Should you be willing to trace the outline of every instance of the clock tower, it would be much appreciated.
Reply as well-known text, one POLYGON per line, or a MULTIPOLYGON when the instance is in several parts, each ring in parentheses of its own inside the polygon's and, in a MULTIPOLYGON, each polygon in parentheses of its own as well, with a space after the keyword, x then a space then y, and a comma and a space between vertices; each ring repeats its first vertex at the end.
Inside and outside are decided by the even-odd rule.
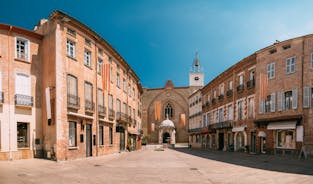
POLYGON ((203 70, 201 66, 200 61, 198 54, 198 52, 196 52, 195 56, 190 73, 189 74, 189 86, 204 86, 204 75, 203 70))

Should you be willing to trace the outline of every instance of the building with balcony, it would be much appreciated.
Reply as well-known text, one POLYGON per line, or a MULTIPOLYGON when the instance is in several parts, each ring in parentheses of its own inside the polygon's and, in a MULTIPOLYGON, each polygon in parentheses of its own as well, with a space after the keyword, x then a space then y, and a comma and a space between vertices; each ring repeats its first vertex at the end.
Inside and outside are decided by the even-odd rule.
POLYGON ((34 29, 34 32, 7 25, 1 25, 0 49, 1 89, 0 101, 1 111, 0 116, 1 120, 0 137, 0 159, 6 159, 31 158, 35 156, 58 160, 65 160, 96 156, 122 151, 126 149, 133 150, 140 148, 141 144, 141 100, 142 88, 137 75, 117 51, 99 35, 85 25, 74 18, 60 11, 55 11, 46 19, 42 19, 34 29), (126 118, 122 119, 121 114, 126 118))

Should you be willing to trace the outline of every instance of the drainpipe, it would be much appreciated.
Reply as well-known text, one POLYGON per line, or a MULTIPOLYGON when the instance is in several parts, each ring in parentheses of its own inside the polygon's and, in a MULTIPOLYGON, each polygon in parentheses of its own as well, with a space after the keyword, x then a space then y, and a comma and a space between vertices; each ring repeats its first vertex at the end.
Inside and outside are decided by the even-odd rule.
MULTIPOLYGON (((304 89, 303 90, 304 83, 303 85, 304 81, 304 59, 305 55, 304 54, 305 38, 303 38, 302 43, 302 49, 301 64, 301 87, 299 91, 301 91, 302 96, 302 100, 303 98, 303 91, 304 89)), ((303 104, 302 105, 301 109, 302 119, 303 125, 304 127, 305 118, 303 108, 303 104)), ((301 148, 304 144, 304 139, 301 146, 301 148)), ((304 138, 305 131, 303 131, 303 136, 304 138)), ((302 101, 302 103, 303 103, 303 99, 302 101)), ((299 107, 300 109, 300 104, 299 107)))
POLYGON ((9 106, 8 111, 9 111, 8 115, 9 114, 8 118, 9 126, 9 160, 13 160, 13 157, 11 143, 11 126, 10 115, 11 117, 10 110, 10 62, 11 60, 9 59, 10 55, 10 38, 9 40, 10 33, 13 27, 11 25, 8 31, 8 35, 7 33, 8 37, 8 97, 9 95, 8 101, 9 106))
POLYGON ((97 77, 98 73, 97 70, 98 70, 97 66, 98 60, 97 45, 95 41, 95 57, 96 55, 95 60, 96 60, 95 63, 95 75, 96 83, 95 81, 96 96, 95 94, 96 98, 95 107, 96 123, 96 136, 98 133, 98 137, 97 135, 96 138, 98 141, 96 141, 96 156, 99 156, 99 123, 98 106, 98 88, 97 81, 98 75, 97 77))

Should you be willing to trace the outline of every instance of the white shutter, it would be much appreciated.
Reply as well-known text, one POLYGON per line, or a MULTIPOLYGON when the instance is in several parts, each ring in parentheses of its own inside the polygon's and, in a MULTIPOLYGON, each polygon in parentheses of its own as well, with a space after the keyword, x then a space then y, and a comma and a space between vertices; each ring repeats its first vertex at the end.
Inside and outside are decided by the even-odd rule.
POLYGON ((261 100, 259 103, 259 114, 263 114, 264 112, 264 102, 261 100))
POLYGON ((275 112, 276 100, 276 96, 275 92, 271 94, 271 112, 275 112))
POLYGON ((293 88, 292 95, 292 109, 297 109, 298 97, 298 90, 296 87, 294 90, 293 88))
POLYGON ((15 94, 27 95, 30 96, 31 94, 31 88, 30 77, 27 75, 19 73, 16 74, 15 83, 15 94))
POLYGON ((309 108, 311 103, 311 97, 310 95, 311 87, 304 87, 303 96, 303 107, 305 108, 309 108))
POLYGON ((277 101, 278 99, 278 111, 282 111, 283 107, 283 93, 282 92, 278 92, 277 95, 278 95, 277 99, 278 97, 277 101))

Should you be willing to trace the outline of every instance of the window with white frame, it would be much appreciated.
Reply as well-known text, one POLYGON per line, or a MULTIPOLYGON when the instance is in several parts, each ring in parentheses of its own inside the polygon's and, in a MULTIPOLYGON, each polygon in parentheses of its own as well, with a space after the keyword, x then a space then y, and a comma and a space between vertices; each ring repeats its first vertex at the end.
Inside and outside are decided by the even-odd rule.
POLYGON ((206 125, 208 126, 210 123, 210 115, 209 111, 206 115, 206 125))
POLYGON ((243 79, 244 81, 243 75, 242 73, 239 77, 239 85, 243 85, 244 83, 244 82, 243 79))
POLYGON ((233 82, 231 81, 229 81, 228 85, 228 89, 231 90, 233 89, 233 82))
POLYGON ((224 84, 221 84, 220 87, 220 95, 224 95, 224 84))
POLYGON ((87 50, 85 50, 84 53, 84 65, 90 67, 91 67, 91 52, 87 50))
POLYGON ((73 58, 77 57, 76 56, 76 43, 74 41, 67 39, 67 45, 66 43, 67 52, 67 56, 69 56, 73 58))
POLYGON ((295 65, 296 61, 295 57, 290 57, 292 58, 287 58, 286 61, 286 73, 288 74, 296 72, 295 71, 295 65))
POLYGON ((238 118, 236 119, 240 120, 243 120, 244 114, 243 103, 242 99, 241 101, 238 101, 237 104, 238 114, 238 118))
POLYGON ((214 98, 216 98, 216 90, 214 90, 213 95, 214 98))
POLYGON ((285 104, 284 105, 284 109, 287 109, 285 110, 290 109, 292 108, 292 101, 293 99, 292 98, 293 94, 292 96, 292 91, 288 91, 284 93, 284 100, 285 104))
POLYGON ((275 63, 273 62, 274 63, 267 64, 267 75, 268 79, 273 79, 275 76, 275 63))
POLYGON ((15 94, 22 95, 31 96, 31 79, 29 75, 22 73, 16 73, 15 80, 15 94))
POLYGON ((218 122, 224 122, 224 108, 220 108, 218 111, 218 122))
POLYGON ((16 37, 16 58, 29 61, 29 41, 26 39, 20 37, 16 37))
POLYGON ((265 112, 270 112, 271 110, 271 103, 272 105, 271 95, 268 95, 265 101, 265 112))

